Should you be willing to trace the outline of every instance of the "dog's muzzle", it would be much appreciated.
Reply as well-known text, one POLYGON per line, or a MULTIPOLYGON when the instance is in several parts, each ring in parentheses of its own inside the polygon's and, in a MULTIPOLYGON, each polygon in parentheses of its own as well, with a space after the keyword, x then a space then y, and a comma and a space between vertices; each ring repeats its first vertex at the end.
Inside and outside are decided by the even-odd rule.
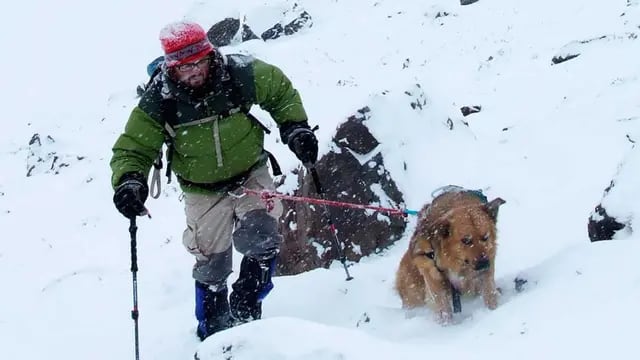
POLYGON ((490 265, 490 259, 487 257, 479 257, 481 258, 477 259, 474 267, 474 270, 479 271, 481 271, 489 269, 490 265))

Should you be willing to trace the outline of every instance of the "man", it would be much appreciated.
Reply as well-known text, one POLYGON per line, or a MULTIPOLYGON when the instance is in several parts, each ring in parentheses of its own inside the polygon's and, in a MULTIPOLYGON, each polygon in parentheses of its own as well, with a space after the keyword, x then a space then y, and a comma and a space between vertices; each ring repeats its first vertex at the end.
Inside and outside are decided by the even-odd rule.
POLYGON ((277 221, 283 207, 277 202, 268 207, 258 197, 243 194, 241 187, 273 190, 274 186, 266 164, 267 154, 263 148, 264 129, 248 111, 255 104, 268 111, 279 127, 281 139, 306 166, 312 165, 317 159, 317 140, 309 126, 299 94, 279 68, 252 57, 237 55, 222 56, 210 43, 204 30, 197 23, 181 22, 168 25, 159 32, 164 55, 161 71, 148 86, 130 116, 124 131, 114 144, 111 162, 115 207, 127 218, 146 214, 144 203, 148 195, 147 175, 164 142, 168 140, 167 162, 177 177, 184 195, 187 228, 183 235, 183 242, 188 251, 196 257, 192 275, 195 279, 197 334, 201 340, 234 324, 259 319, 261 315, 261 302, 273 286, 271 278, 282 237, 277 231, 277 221), (228 298, 227 278, 232 271, 232 243, 243 256, 238 277, 228 298))

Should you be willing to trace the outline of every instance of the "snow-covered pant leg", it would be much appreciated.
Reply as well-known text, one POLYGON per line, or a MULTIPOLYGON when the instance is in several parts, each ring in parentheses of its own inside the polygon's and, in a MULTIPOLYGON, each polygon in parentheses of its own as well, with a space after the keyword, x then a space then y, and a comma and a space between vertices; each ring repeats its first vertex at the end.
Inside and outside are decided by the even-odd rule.
MULTIPOLYGON (((237 251, 248 257, 260 260, 270 259, 277 255, 283 238, 278 231, 278 220, 283 210, 281 202, 275 198, 271 204, 273 209, 268 209, 266 204, 257 196, 245 195, 235 199, 235 215, 237 219, 236 227, 233 233, 233 243, 237 251)), ((249 189, 256 190, 269 190, 274 191, 275 187, 266 165, 254 170, 244 186, 249 189)))
MULTIPOLYGON (((241 265, 238 280, 232 284, 233 289, 230 298, 231 313, 237 321, 243 322, 261 318, 262 311, 261 302, 273 287, 271 278, 275 269, 275 261, 283 238, 278 231, 278 220, 282 212, 282 204, 277 200, 270 204, 270 209, 258 196, 244 195, 236 200, 235 212, 238 220, 233 235, 233 242, 236 249, 244 255, 241 265)), ((276 190, 265 165, 253 172, 251 176, 245 184, 247 188, 254 190, 276 190)))
POLYGON ((183 243, 187 250, 197 259, 193 269, 193 279, 216 288, 225 287, 227 278, 232 271, 232 233, 234 220, 233 199, 226 194, 203 194, 185 193, 185 209, 187 225, 183 235, 183 243))

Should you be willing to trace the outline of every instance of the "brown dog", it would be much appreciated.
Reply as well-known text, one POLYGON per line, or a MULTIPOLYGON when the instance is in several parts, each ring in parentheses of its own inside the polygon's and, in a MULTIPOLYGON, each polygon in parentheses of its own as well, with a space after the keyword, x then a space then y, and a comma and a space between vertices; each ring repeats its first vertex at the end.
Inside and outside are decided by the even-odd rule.
POLYGON ((481 193, 460 188, 454 190, 438 195, 432 202, 421 209, 416 229, 412 236, 408 249, 402 258, 396 276, 396 287, 405 309, 427 306, 435 312, 439 322, 446 324, 452 321, 452 286, 463 295, 477 296, 481 294, 488 309, 496 309, 498 293, 494 279, 494 261, 496 253, 496 223, 499 206, 506 202, 502 198, 497 198, 488 203, 481 193))

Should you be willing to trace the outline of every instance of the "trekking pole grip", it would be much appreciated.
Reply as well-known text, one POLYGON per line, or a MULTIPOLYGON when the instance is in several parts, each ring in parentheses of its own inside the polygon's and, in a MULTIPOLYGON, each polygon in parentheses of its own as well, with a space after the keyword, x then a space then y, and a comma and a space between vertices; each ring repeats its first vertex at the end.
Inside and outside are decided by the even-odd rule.
POLYGON ((133 216, 130 219, 130 224, 129 228, 131 244, 130 243, 131 249, 131 272, 138 272, 137 261, 137 244, 136 235, 137 231, 136 218, 137 217, 133 216))

